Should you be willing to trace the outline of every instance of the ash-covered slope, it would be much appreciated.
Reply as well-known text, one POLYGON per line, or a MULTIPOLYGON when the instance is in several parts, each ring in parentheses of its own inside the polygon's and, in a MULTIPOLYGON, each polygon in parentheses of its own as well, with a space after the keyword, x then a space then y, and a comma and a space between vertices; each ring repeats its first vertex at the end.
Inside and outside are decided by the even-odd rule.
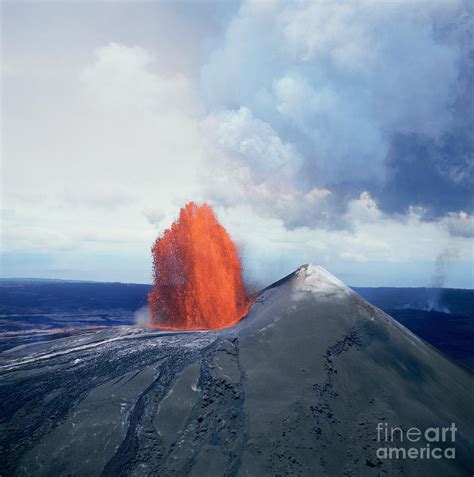
POLYGON ((474 414, 472 403, 474 375, 436 351, 382 312, 373 307, 321 267, 306 265, 260 293, 248 316, 234 328, 214 332, 162 333, 123 327, 25 348, 1 356, 2 373, 0 387, 1 475, 227 475, 248 476, 283 475, 471 475, 474 468, 473 448, 474 414), (417 428, 422 432, 431 427, 457 426, 455 443, 430 443, 431 447, 455 447, 455 459, 377 459, 376 450, 380 447, 426 447, 426 442, 378 442, 377 425, 390 427, 417 428))
POLYGON ((474 393, 473 374, 439 353, 388 316, 365 301, 322 267, 306 265, 260 295, 248 319, 241 323, 239 333, 241 367, 245 370, 246 410, 249 422, 249 437, 257 452, 250 447, 243 452, 242 467, 249 469, 251 476, 272 473, 296 473, 320 475, 371 475, 371 468, 392 475, 469 475, 474 467, 472 454, 474 429, 473 397, 474 393), (449 426, 453 421, 458 427, 456 438, 456 459, 378 460, 375 451, 380 447, 421 447, 421 443, 390 443, 378 442, 377 424, 387 422, 387 427, 418 428, 423 431, 428 427, 449 426))

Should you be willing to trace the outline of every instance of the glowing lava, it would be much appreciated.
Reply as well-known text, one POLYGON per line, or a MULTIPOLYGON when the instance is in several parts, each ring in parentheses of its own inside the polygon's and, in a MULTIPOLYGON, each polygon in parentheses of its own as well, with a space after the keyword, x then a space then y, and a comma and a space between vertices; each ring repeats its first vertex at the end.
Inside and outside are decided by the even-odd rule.
POLYGON ((147 297, 154 326, 167 329, 216 329, 228 327, 238 322, 249 310, 252 302, 245 297, 245 289, 242 278, 241 264, 236 247, 225 229, 218 222, 210 206, 204 204, 199 206, 190 201, 180 212, 178 220, 157 239, 152 247, 154 282, 154 287, 147 297))

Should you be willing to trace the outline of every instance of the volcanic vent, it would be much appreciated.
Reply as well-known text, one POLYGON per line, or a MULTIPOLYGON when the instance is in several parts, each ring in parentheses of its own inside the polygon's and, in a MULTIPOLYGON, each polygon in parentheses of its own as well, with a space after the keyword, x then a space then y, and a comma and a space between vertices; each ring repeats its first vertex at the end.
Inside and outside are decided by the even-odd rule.
POLYGON ((251 302, 246 296, 242 275, 241 264, 237 249, 224 227, 218 222, 211 207, 207 204, 199 205, 191 202, 181 209, 178 220, 157 239, 152 247, 154 286, 148 297, 153 326, 166 329, 184 329, 189 330, 226 328, 238 322, 249 310, 251 302))

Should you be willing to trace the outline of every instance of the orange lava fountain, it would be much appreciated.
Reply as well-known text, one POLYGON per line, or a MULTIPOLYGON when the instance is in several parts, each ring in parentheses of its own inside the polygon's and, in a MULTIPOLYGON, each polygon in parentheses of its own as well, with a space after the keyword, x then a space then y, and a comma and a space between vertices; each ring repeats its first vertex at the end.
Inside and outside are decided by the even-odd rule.
POLYGON ((180 212, 179 219, 156 240, 152 248, 154 281, 154 286, 148 297, 149 306, 153 326, 165 329, 216 329, 228 327, 236 323, 247 314, 252 302, 246 298, 242 275, 241 264, 236 247, 223 226, 219 224, 210 205, 204 204, 199 206, 190 201, 180 212))

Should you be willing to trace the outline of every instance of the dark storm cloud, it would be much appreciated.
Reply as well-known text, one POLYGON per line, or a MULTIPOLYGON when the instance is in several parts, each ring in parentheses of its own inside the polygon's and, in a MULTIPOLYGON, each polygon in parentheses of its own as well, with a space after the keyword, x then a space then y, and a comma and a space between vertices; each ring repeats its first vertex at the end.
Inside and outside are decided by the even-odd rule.
MULTIPOLYGON (((464 211, 472 214, 474 207, 474 76, 473 9, 472 4, 465 3, 456 16, 448 25, 442 25, 444 32, 442 40, 456 44, 460 52, 457 64, 457 79, 452 88, 453 101, 447 108, 451 116, 450 124, 439 138, 434 138, 413 132, 409 134, 397 134, 392 137, 389 151, 386 158, 387 172, 386 182, 376 192, 380 200, 380 207, 389 212, 405 212, 411 204, 427 209, 426 218, 435 219, 454 211, 464 211)), ((431 81, 438 81, 435 77, 427 81, 426 87, 431 88, 431 81)))
POLYGON ((380 186, 374 186, 374 192, 379 201, 379 206, 385 211, 391 213, 405 213, 410 206, 418 206, 426 209, 425 218, 432 220, 443 216, 453 211, 463 210, 472 214, 473 209, 472 192, 473 188, 472 147, 463 135, 450 134, 445 143, 439 147, 434 141, 416 134, 395 136, 392 140, 386 160, 387 168, 387 178, 385 183, 380 186))

